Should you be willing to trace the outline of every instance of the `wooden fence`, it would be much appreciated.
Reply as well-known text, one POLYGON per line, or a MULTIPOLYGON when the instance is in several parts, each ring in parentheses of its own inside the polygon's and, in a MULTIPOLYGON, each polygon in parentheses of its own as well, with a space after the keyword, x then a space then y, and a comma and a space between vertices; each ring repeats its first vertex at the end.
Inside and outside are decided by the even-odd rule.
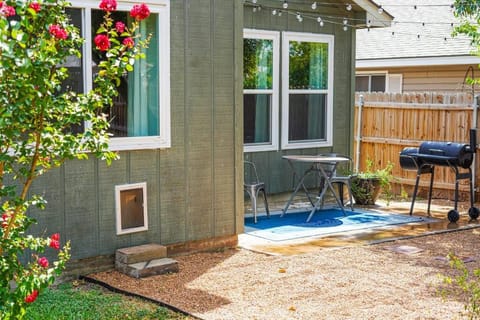
MULTIPOLYGON (((437 93, 414 93, 398 94, 376 93, 356 93, 354 158, 360 171, 365 170, 367 159, 372 160, 375 168, 380 168, 391 162, 395 164, 393 173, 397 180, 397 184, 403 187, 405 191, 410 191, 415 182, 416 172, 403 170, 399 163, 399 153, 406 147, 417 147, 424 141, 448 141, 469 143, 470 137, 469 129, 473 128, 474 106, 474 99, 471 95, 464 93, 453 94, 437 93), (358 116, 361 108, 361 131, 359 140, 358 133, 358 116), (363 96, 364 105, 359 109, 360 96, 363 96), (360 141, 359 153, 357 147, 358 141, 360 141)), ((437 167, 435 171, 434 189, 436 193, 454 190, 455 176, 451 169, 444 167, 437 167)), ((460 191, 468 191, 468 180, 460 180, 460 191)), ((478 161, 474 167, 475 181, 480 181, 478 161)), ((421 178, 420 186, 428 186, 429 174, 421 178)), ((394 188, 398 192, 400 188, 394 188)))

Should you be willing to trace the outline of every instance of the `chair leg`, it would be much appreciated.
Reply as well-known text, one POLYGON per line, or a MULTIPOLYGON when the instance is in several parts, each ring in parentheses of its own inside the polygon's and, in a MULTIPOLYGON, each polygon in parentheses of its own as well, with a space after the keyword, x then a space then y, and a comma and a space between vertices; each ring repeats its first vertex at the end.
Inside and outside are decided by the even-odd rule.
POLYGON ((264 202, 267 215, 268 218, 270 218, 270 214, 268 204, 267 197, 265 189, 262 189, 264 198, 264 202))
POLYGON ((256 225, 257 221, 257 198, 255 194, 254 193, 251 197, 253 211, 254 217, 254 222, 256 225))
POLYGON ((354 211, 353 202, 352 192, 350 183, 345 184, 347 185, 348 192, 349 194, 349 198, 351 211, 354 211))

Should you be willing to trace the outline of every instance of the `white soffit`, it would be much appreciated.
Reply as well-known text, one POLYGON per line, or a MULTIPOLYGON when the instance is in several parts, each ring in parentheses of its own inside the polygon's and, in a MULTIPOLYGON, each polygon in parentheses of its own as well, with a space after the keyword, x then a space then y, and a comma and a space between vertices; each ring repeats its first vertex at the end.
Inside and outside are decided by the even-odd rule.
POLYGON ((449 65, 480 64, 480 56, 445 56, 443 57, 423 57, 409 58, 387 59, 358 60, 356 60, 356 68, 368 68, 391 67, 401 67, 424 66, 449 65))

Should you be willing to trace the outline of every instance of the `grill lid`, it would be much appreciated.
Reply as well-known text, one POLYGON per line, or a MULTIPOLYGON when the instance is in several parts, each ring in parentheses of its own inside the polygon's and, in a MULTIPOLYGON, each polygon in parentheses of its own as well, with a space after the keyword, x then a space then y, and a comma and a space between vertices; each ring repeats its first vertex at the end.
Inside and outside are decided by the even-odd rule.
POLYGON ((463 168, 469 168, 473 161, 473 153, 470 145, 463 143, 443 142, 427 141, 421 144, 417 155, 415 155, 425 163, 444 166, 459 166, 463 168))

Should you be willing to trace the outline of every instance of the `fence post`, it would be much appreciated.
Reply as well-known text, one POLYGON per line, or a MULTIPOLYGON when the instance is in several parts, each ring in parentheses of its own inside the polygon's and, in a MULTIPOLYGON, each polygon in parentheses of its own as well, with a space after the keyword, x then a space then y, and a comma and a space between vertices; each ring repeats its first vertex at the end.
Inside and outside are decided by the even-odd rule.
POLYGON ((364 103, 364 96, 360 94, 359 98, 358 117, 357 130, 356 143, 357 141, 356 148, 355 167, 355 171, 358 172, 359 170, 360 156, 361 144, 361 140, 362 120, 362 111, 364 103))

